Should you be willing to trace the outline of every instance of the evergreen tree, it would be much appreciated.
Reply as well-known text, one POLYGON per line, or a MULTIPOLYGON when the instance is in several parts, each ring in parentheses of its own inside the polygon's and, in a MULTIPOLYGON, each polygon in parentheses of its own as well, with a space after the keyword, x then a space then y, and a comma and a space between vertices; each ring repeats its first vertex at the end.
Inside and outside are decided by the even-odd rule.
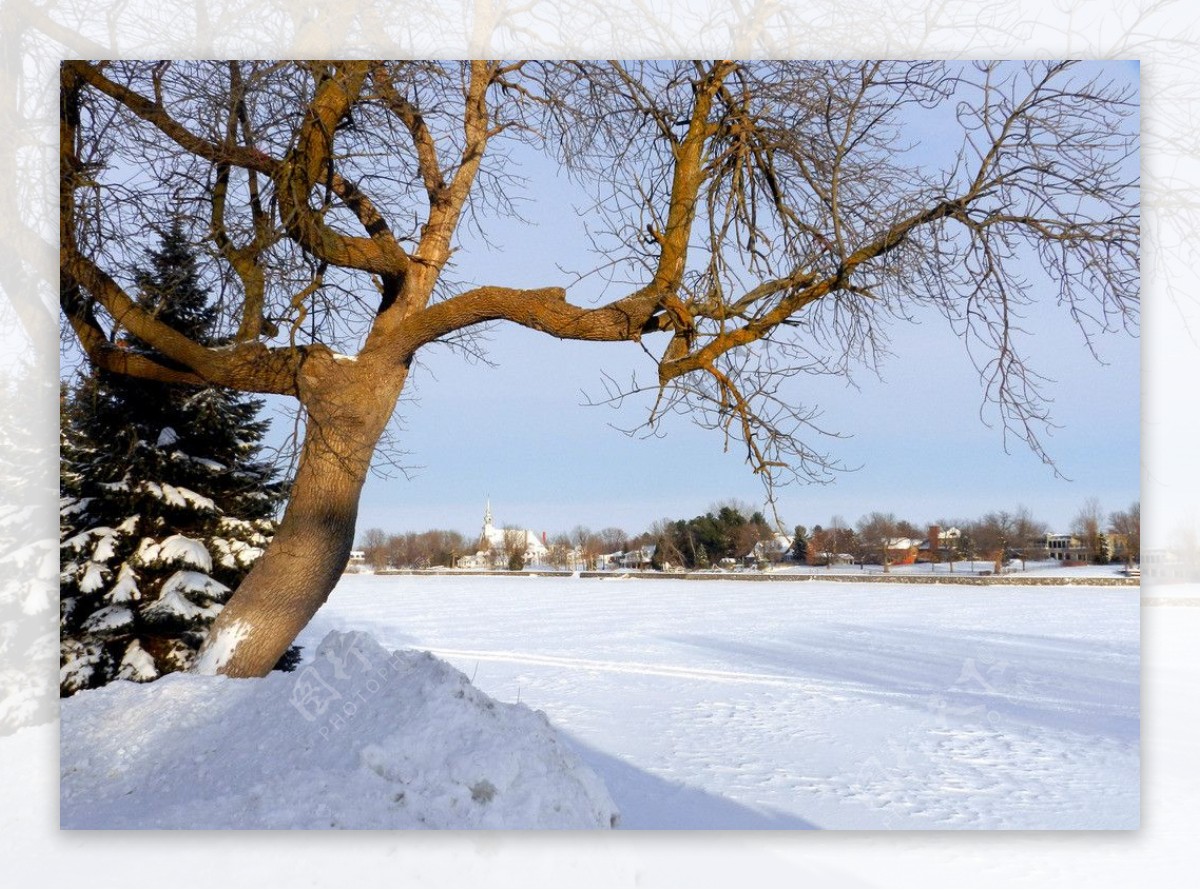
POLYGON ((794 530, 794 535, 790 555, 792 560, 798 563, 807 563, 808 537, 806 526, 801 525, 797 525, 794 530))
MULTIPOLYGON (((217 387, 184 387, 138 380, 93 369, 61 397, 60 533, 61 537, 61 691, 64 695, 119 679, 146 681, 189 666, 209 624, 268 542, 285 488, 258 454, 267 423, 256 419, 263 403, 217 387)), ((202 343, 215 346, 216 311, 202 285, 195 257, 177 223, 148 254, 148 268, 136 270, 140 302, 167 323, 202 343)), ((125 347, 150 352, 146 346, 129 337, 125 347)))

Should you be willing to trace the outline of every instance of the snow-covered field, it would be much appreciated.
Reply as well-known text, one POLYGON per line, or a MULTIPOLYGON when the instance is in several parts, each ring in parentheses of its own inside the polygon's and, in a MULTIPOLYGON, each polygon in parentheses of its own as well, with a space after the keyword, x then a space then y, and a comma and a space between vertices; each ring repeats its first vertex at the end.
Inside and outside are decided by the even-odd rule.
POLYGON ((1139 590, 1135 588, 1060 587, 972 587, 804 582, 759 583, 517 577, 421 577, 354 575, 346 577, 300 640, 311 648, 333 629, 369 631, 387 648, 427 649, 461 669, 485 694, 542 710, 607 784, 626 828, 1136 828, 1139 823, 1139 590))
POLYGON ((62 709, 61 820, 68 827, 609 827, 615 805, 621 828, 1093 828, 1136 828, 1139 824, 1139 605, 1137 588, 928 585, 810 581, 762 583, 513 576, 424 577, 347 575, 301 638, 307 660, 299 672, 250 681, 176 675, 144 686, 122 682, 66 700, 62 709), (425 656, 389 650, 428 650, 459 670, 425 656))

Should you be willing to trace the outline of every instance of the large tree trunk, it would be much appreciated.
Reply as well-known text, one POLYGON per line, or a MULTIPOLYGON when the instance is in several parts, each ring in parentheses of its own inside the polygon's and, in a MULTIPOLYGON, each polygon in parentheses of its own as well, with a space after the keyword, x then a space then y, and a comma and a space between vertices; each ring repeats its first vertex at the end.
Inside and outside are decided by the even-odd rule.
POLYGON ((308 413, 304 444, 288 504, 274 539, 221 611, 199 653, 194 670, 199 673, 247 677, 266 676, 331 593, 346 566, 352 549, 360 495, 376 446, 402 389, 406 370, 382 380, 360 368, 331 368, 327 363, 322 380, 303 397, 308 413))

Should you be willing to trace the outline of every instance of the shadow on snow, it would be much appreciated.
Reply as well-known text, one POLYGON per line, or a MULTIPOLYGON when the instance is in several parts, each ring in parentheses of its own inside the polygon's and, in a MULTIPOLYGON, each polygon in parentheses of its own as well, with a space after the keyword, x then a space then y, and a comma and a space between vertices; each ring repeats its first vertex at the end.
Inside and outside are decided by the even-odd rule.
POLYGON ((600 750, 589 746, 560 728, 559 733, 586 765, 602 778, 621 814, 619 828, 629 830, 647 829, 676 830, 812 830, 820 827, 799 817, 767 808, 752 808, 698 788, 665 779, 600 750))

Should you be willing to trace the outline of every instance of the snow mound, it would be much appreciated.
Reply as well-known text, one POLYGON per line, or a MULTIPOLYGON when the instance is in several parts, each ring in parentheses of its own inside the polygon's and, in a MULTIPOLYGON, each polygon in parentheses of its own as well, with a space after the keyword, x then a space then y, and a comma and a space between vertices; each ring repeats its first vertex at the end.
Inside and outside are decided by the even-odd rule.
POLYGON ((524 706, 496 702, 473 687, 465 675, 427 653, 388 652, 366 634, 332 632, 320 644, 314 660, 292 673, 251 680, 172 674, 148 685, 117 682, 64 699, 61 711, 61 824, 63 828, 318 829, 446 828, 547 829, 611 828, 618 811, 600 779, 580 761, 541 713, 524 706))

